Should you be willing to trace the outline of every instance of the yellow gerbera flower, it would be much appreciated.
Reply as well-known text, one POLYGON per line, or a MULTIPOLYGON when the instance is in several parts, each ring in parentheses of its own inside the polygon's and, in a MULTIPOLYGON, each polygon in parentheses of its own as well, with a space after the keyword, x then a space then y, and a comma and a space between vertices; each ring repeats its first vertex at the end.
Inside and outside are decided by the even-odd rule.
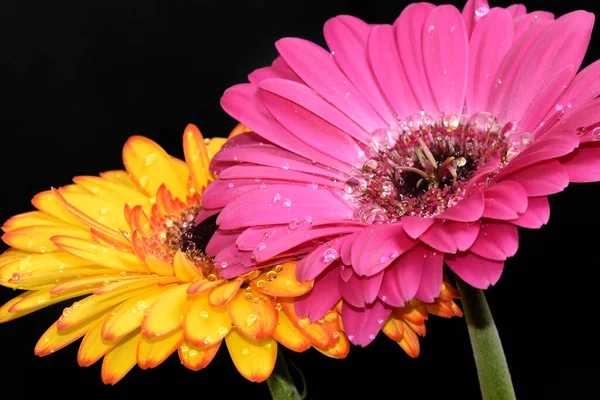
MULTIPOLYGON (((296 262, 272 263, 259 270, 228 280, 220 279, 211 260, 204 255, 204 248, 215 229, 213 217, 195 227, 195 216, 202 211, 201 195, 214 178, 208 170, 209 161, 227 139, 219 138, 205 140, 195 126, 189 125, 184 132, 183 143, 185 162, 169 155, 152 140, 138 136, 131 137, 124 146, 123 158, 126 171, 108 171, 96 176, 81 176, 74 178, 74 184, 40 193, 31 200, 37 210, 12 217, 2 227, 5 233, 2 238, 11 248, 0 256, 0 285, 25 291, 0 308, 0 324, 65 300, 78 298, 43 335, 35 347, 35 354, 42 356, 52 353, 82 337, 78 357, 79 365, 88 366, 102 358, 102 378, 105 383, 116 384, 137 364, 143 369, 156 367, 177 350, 182 364, 193 370, 200 370, 210 363, 224 339, 232 359, 239 372, 250 381, 266 381, 274 368, 278 342, 291 350, 301 352, 313 346, 330 357, 344 358, 350 347, 336 309, 316 323, 299 320, 294 312, 293 299, 311 290, 312 282, 299 283, 295 277, 296 262)), ((232 135, 244 130, 244 126, 237 126, 232 135)))

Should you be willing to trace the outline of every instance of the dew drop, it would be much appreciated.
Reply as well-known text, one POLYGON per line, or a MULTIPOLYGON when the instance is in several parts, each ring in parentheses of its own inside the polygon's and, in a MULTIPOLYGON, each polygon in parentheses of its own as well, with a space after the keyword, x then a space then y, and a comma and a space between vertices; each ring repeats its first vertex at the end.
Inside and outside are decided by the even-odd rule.
POLYGON ((475 10, 475 14, 477 17, 481 18, 485 16, 490 12, 489 7, 488 7, 484 5, 481 6, 475 10))
POLYGON ((384 263, 387 261, 388 261, 388 257, 386 256, 382 256, 379 261, 379 262, 383 264, 384 263))
POLYGON ((267 187, 265 183, 261 183, 259 186, 259 189, 262 190, 263 190, 267 187))
POLYGON ((268 281, 272 281, 277 278, 277 273, 274 271, 268 271, 266 275, 266 277, 268 281))
POLYGON ((563 106, 561 104, 557 104, 555 107, 555 108, 557 111, 561 111, 563 110, 563 106))
POLYGON ((261 279, 256 282, 256 287, 259 288, 264 288, 266 284, 266 281, 261 279))
POLYGON ((427 29, 427 31, 430 35, 435 29, 435 26, 433 25, 429 25, 427 29))
POLYGON ((397 258, 399 256, 399 252, 395 250, 390 254, 390 258, 393 259, 397 258))
POLYGON ((497 79, 496 83, 497 85, 501 85, 502 83, 502 79, 497 79))
POLYGON ((305 223, 309 224, 310 225, 312 224, 313 220, 314 219, 310 216, 306 216, 304 219, 305 223))
POLYGON ((375 339, 376 335, 374 333, 370 333, 368 336, 370 340, 371 338, 371 340, 375 339))
POLYGON ((289 170, 290 167, 288 163, 283 163, 281 166, 281 168, 285 170, 289 170))
POLYGON ((243 348, 241 352, 243 356, 248 356, 250 354, 250 350, 247 348, 243 348))
POLYGON ((220 328, 219 328, 218 332, 221 337, 222 337, 226 336, 229 331, 230 330, 226 327, 222 327, 220 328))
MULTIPOLYGON (((227 268, 228 264, 228 263, 224 261, 220 263, 220 265, 221 269, 223 269, 227 268)), ((215 277, 216 279, 216 276, 215 277)))
POLYGON ((194 349, 190 350, 189 351, 188 356, 192 358, 196 357, 198 354, 197 350, 192 350, 194 349))
POLYGON ((298 228, 300 224, 300 222, 298 219, 294 218, 292 219, 291 219, 288 225, 288 227, 290 230, 294 230, 298 228))
POLYGON ((227 186, 229 188, 233 188, 235 186, 233 182, 229 182, 227 186))
POLYGON ((452 25, 449 30, 450 34, 453 34, 456 30, 456 26, 452 25))
POLYGON ((353 341, 355 339, 355 335, 348 335, 348 339, 351 341, 353 341))
POLYGON ((282 207, 288 208, 292 205, 292 201, 289 199, 284 199, 281 204, 282 207))
POLYGON ((378 324, 382 325, 385 321, 383 318, 380 318, 377 320, 378 324))
POLYGON ((258 248, 257 246, 258 251, 262 251, 266 249, 267 246, 266 245, 264 242, 260 242, 262 243, 259 243, 258 248))
POLYGON ((252 326, 256 324, 259 320, 259 319, 258 315, 254 314, 249 314, 246 321, 248 326, 252 326))
POLYGON ((272 199, 273 204, 277 204, 281 198, 281 194, 279 193, 275 193, 275 194, 272 199))
POLYGON ((339 339, 341 335, 339 331, 338 333, 337 331, 333 333, 332 336, 335 340, 339 339))
POLYGON ((145 160, 145 166, 149 167, 150 166, 154 165, 157 161, 158 160, 158 156, 157 153, 150 153, 146 155, 145 160))
POLYGON ((325 263, 329 263, 335 260, 336 259, 338 254, 336 250, 332 248, 329 248, 325 250, 323 254, 323 259, 325 263))
POLYGON ((594 140, 600 140, 600 127, 596 127, 591 131, 591 135, 594 140))
POLYGON ((205 319, 207 319, 209 317, 209 313, 205 310, 204 310, 200 312, 200 316, 205 319))

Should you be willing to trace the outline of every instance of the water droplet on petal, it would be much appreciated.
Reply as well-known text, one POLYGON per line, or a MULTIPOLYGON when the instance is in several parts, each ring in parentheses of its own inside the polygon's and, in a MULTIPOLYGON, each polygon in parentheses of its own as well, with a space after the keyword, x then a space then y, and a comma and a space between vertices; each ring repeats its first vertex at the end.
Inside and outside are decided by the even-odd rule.
POLYGON ((291 219, 288 225, 288 228, 292 230, 294 230, 298 228, 300 224, 300 222, 298 219, 294 218, 292 219, 291 219))
POLYGON ((597 127, 592 130, 591 135, 594 140, 600 140, 600 127, 597 127))
POLYGON ((281 205, 283 207, 289 208, 292 204, 292 201, 289 199, 284 199, 281 205))
POLYGON ((205 319, 207 319, 209 317, 209 313, 205 310, 204 310, 200 312, 200 316, 205 319))
POLYGON ((228 183, 227 187, 229 188, 233 188, 234 187, 234 183, 233 182, 229 182, 231 183, 228 183))
POLYGON ((249 314, 246 321, 248 326, 252 326, 256 324, 259 320, 259 319, 258 315, 254 314, 249 314))
POLYGON ((243 356, 248 356, 250 354, 250 350, 247 348, 243 348, 241 352, 243 356))
POLYGON ((290 167, 288 163, 283 163, 281 166, 281 168, 285 170, 289 170, 290 167))
POLYGON ((371 333, 370 333, 368 337, 372 340, 375 339, 376 335, 377 334, 371 333))
POLYGON ((482 5, 475 10, 475 15, 480 18, 481 18, 487 15, 489 12, 490 11, 488 6, 482 5))
POLYGON ((336 250, 332 248, 329 248, 325 250, 323 254, 323 259, 325 263, 327 263, 331 262, 337 258, 338 254, 336 250))
POLYGON ((385 319, 381 318, 379 318, 377 322, 378 322, 378 324, 382 325, 385 321, 385 319))
POLYGON ((433 25, 429 25, 427 29, 427 31, 430 35, 435 29, 435 26, 433 25))
POLYGON ((262 251, 266 249, 267 246, 266 245, 264 242, 260 242, 262 243, 259 243, 258 247, 258 251, 262 251))

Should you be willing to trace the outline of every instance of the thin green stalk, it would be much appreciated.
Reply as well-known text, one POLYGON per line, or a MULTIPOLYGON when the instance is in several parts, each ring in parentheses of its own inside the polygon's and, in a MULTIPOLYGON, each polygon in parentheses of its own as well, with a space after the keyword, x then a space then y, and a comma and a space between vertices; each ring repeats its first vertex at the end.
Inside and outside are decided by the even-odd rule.
POLYGON ((267 380, 267 383, 273 400, 303 400, 306 394, 306 385, 305 385, 303 394, 301 395, 294 384, 287 365, 284 359, 284 356, 281 347, 279 347, 275 367, 271 375, 267 380))
POLYGON ((470 338, 483 400, 512 400, 516 398, 510 374, 499 335, 492 316, 483 291, 475 288, 457 278, 457 287, 461 294, 461 300, 470 338))

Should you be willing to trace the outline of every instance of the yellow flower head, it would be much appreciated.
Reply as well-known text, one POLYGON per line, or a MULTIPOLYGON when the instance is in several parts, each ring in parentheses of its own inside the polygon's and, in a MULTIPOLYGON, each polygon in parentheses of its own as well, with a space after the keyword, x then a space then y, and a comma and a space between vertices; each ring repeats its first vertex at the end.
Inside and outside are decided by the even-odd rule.
MULTIPOLYGON (((331 357, 345 357, 349 349, 348 340, 342 331, 337 311, 331 310, 328 318, 313 324, 297 318, 293 309, 293 299, 311 290, 312 282, 299 283, 295 277, 295 261, 277 264, 228 280, 220 279, 211 260, 204 255, 204 249, 214 230, 214 217, 195 227, 195 218, 202 209, 202 193, 214 178, 208 170, 209 161, 227 139, 204 139, 196 126, 188 125, 183 136, 185 162, 169 155, 152 140, 138 136, 131 137, 122 149, 126 171, 108 171, 96 176, 81 176, 74 178, 74 184, 40 193, 31 200, 37 210, 12 217, 2 227, 5 233, 2 238, 11 248, 0 257, 0 284, 7 287, 27 290, 0 308, 0 322, 5 322, 65 300, 78 298, 43 335, 35 347, 35 354, 42 356, 52 353, 82 337, 78 357, 79 365, 88 366, 102 358, 102 378, 105 383, 116 384, 136 364, 143 369, 156 367, 177 350, 182 364, 193 370, 200 370, 210 363, 224 339, 235 366, 243 376, 252 381, 264 381, 272 373, 277 353, 277 342, 294 351, 303 351, 313 346, 331 357)), ((231 135, 245 130, 239 125, 231 135)))

